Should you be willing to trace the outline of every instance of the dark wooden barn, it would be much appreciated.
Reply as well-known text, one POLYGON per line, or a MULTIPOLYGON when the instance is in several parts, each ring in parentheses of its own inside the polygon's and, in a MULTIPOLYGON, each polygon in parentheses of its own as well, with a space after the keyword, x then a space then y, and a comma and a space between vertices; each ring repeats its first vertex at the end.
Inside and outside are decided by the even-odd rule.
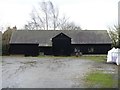
POLYGON ((24 54, 26 56, 38 56, 39 55, 39 51, 38 44, 34 44, 28 43, 25 44, 21 43, 22 44, 18 43, 20 44, 10 44, 10 54, 24 54))
POLYGON ((60 34, 56 36, 53 38, 52 39, 52 45, 53 55, 58 56, 59 55, 70 56, 71 54, 71 38, 66 35, 62 33, 60 33, 60 34))
POLYGON ((110 38, 106 30, 17 30, 12 33, 12 34, 10 42, 10 54, 22 54, 27 55, 36 56, 40 54, 49 55, 56 55, 54 56, 63 55, 67 56, 69 55, 73 55, 77 52, 81 52, 84 54, 107 54, 107 51, 111 49, 111 45, 112 43, 110 38))
POLYGON ((2 54, 2 32, 0 30, 0 57, 2 54))

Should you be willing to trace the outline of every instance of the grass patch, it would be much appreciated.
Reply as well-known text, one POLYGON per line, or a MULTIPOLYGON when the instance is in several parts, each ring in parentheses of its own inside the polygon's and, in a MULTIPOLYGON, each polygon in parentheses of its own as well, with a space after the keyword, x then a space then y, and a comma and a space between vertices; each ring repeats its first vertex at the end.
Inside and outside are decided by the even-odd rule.
POLYGON ((58 56, 46 55, 40 55, 36 57, 43 58, 64 58, 73 57, 71 56, 58 56))
POLYGON ((85 79, 87 87, 90 88, 111 88, 115 87, 116 83, 117 85, 117 80, 115 80, 113 79, 113 75, 111 74, 104 73, 100 71, 95 71, 97 72, 90 73, 87 75, 85 79))
POLYGON ((85 55, 77 57, 75 56, 50 56, 46 55, 48 56, 44 55, 43 56, 41 55, 37 56, 40 58, 71 58, 76 59, 74 58, 79 59, 92 60, 98 62, 107 62, 105 61, 107 57, 106 55, 85 55))
POLYGON ((40 55, 36 57, 43 58, 52 58, 56 56, 50 55, 40 55))
POLYGON ((100 55, 94 56, 90 55, 92 56, 82 56, 78 58, 83 59, 91 60, 99 62, 105 62, 105 61, 107 57, 106 55, 102 55, 98 56, 100 55))

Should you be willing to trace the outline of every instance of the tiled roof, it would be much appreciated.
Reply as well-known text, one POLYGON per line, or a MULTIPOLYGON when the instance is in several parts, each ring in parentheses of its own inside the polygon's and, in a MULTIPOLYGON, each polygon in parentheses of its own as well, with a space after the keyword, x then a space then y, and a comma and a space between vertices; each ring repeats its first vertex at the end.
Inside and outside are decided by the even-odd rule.
POLYGON ((13 32, 11 38, 10 43, 37 43, 41 46, 51 46, 52 44, 52 38, 61 33, 63 33, 69 37, 70 37, 72 41, 70 42, 73 44, 105 44, 112 43, 110 38, 107 32, 107 30, 17 30, 13 32))

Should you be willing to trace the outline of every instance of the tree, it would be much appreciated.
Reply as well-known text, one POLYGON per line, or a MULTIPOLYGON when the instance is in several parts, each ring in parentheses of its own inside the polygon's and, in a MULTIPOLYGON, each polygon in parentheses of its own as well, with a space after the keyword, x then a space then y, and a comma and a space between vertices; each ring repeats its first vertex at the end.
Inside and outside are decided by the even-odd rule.
POLYGON ((60 29, 64 30, 62 29, 66 30, 64 29, 68 30, 72 30, 74 29, 76 30, 81 29, 80 26, 75 25, 75 23, 73 22, 68 22, 68 18, 67 18, 64 16, 63 18, 59 18, 59 11, 57 7, 55 7, 51 1, 47 1, 49 2, 42 2, 39 4, 40 6, 39 10, 37 10, 34 8, 31 14, 31 21, 30 21, 25 25, 25 29, 30 30, 50 30, 50 29, 54 30, 58 29, 62 30, 60 29))
POLYGON ((53 29, 55 30, 59 24, 58 20, 59 12, 57 7, 54 7, 53 3, 49 1, 50 7, 50 12, 51 10, 50 14, 51 12, 51 18, 53 25, 53 29))
POLYGON ((2 54, 9 54, 9 44, 11 36, 13 32, 13 31, 17 30, 16 26, 11 29, 9 26, 8 28, 2 35, 2 54))
POLYGON ((81 27, 74 24, 76 23, 73 22, 66 22, 65 24, 61 25, 60 24, 60 29, 63 30, 81 30, 81 27))
POLYGON ((53 5, 54 4, 50 1, 46 2, 42 2, 38 5, 40 5, 40 7, 39 11, 38 11, 34 8, 31 14, 31 18, 32 20, 28 22, 29 23, 25 25, 25 29, 29 29, 33 30, 37 29, 38 31, 38 29, 47 30, 51 28, 53 28, 55 30, 57 28, 58 22, 58 9, 53 5))
POLYGON ((113 46, 115 47, 119 47, 120 49, 120 26, 114 25, 114 27, 110 28, 109 29, 109 34, 112 40, 113 46))
POLYGON ((34 8, 31 14, 30 13, 31 18, 31 21, 27 21, 29 22, 25 25, 25 29, 30 30, 37 30, 42 29, 40 30, 45 30, 45 26, 44 23, 45 25, 44 18, 40 17, 36 9, 34 8))
POLYGON ((118 31, 118 45, 117 43, 119 49, 120 47, 120 26, 119 24, 118 31))

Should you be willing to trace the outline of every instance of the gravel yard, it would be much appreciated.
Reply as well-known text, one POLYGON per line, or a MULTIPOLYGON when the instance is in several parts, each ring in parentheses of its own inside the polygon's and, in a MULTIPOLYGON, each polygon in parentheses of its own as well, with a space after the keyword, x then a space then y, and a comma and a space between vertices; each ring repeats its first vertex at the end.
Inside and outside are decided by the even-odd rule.
POLYGON ((2 89, 2 56, 0 56, 0 90, 2 89))
POLYGON ((89 60, 85 60, 77 58, 69 57, 32 57, 14 56, 3 56, 2 63, 2 87, 5 88, 85 88, 84 84, 84 80, 83 80, 85 75, 96 68, 97 70, 99 69, 111 72, 116 74, 117 75, 116 67, 117 67, 116 65, 106 66, 109 64, 95 64, 96 62, 89 60))

